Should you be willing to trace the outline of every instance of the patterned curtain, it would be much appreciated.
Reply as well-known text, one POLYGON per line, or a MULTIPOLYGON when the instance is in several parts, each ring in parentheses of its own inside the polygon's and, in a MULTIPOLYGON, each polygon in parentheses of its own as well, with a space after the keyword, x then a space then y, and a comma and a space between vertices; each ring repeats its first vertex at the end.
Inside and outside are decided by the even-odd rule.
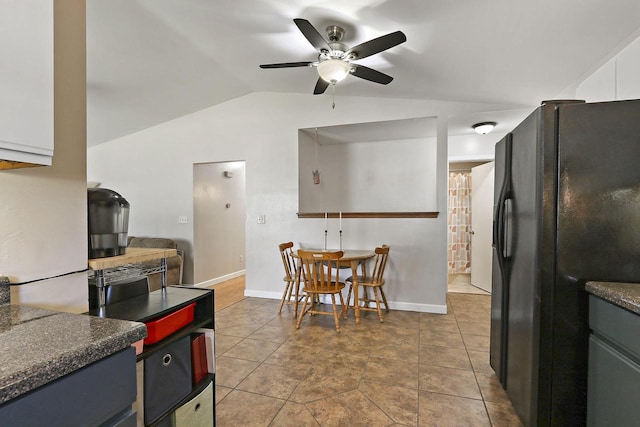
POLYGON ((448 206, 448 274, 471 273, 470 235, 471 227, 471 174, 468 172, 449 172, 448 206))

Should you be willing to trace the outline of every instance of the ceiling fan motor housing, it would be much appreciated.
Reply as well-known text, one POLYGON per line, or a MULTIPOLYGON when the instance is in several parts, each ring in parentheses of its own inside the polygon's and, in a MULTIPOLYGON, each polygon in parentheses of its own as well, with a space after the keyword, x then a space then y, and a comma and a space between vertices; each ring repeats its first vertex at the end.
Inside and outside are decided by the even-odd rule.
POLYGON ((326 28, 327 35, 330 42, 337 42, 341 41, 344 35, 344 29, 336 25, 331 25, 326 28))

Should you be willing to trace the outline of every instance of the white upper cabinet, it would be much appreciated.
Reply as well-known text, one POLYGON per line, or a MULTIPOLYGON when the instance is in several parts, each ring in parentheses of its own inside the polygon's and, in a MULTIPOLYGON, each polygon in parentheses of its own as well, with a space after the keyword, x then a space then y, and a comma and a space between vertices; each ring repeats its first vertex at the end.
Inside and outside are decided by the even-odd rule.
POLYGON ((26 163, 37 165, 51 165, 54 145, 53 124, 53 0, 0 0, 0 79, 0 168, 10 168, 13 162, 18 162, 17 166, 26 163))

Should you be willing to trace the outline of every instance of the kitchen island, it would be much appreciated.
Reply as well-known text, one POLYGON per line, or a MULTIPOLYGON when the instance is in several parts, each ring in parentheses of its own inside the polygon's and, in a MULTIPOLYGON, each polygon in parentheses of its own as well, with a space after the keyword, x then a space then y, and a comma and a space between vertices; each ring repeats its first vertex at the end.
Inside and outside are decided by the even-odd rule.
POLYGON ((640 407, 637 403, 640 392, 640 342, 637 338, 640 334, 640 284, 631 283, 588 282, 584 288, 589 292, 589 324, 591 331, 589 341, 587 425, 591 427, 617 425, 637 425, 637 421, 640 417, 640 407))
POLYGON ((141 323, 59 312, 26 306, 5 304, 0 307, 0 423, 10 425, 117 425, 128 425, 132 414, 135 426, 135 412, 130 408, 136 393, 135 370, 135 352, 131 344, 146 337, 146 326, 141 323))

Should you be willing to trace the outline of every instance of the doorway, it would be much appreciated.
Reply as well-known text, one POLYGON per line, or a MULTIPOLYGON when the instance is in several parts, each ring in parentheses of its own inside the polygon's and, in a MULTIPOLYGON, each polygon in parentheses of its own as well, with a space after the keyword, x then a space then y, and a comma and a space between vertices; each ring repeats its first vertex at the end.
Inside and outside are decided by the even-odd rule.
POLYGON ((232 162, 206 163, 193 164, 194 252, 194 282, 196 286, 206 287, 245 275, 245 235, 246 217, 245 184, 245 161, 234 161, 232 162))
POLYGON ((447 247, 448 271, 448 292, 480 294, 489 294, 485 280, 487 269, 489 273, 489 285, 490 281, 491 262, 490 251, 488 265, 485 251, 480 256, 474 249, 474 245, 476 229, 480 232, 481 240, 478 244, 483 248, 482 240, 488 235, 490 240, 491 220, 491 215, 487 216, 483 213, 476 218, 473 214, 474 205, 480 204, 483 208, 474 207, 480 212, 486 212, 483 206, 489 205, 489 213, 493 202, 493 176, 491 172, 491 184, 487 183, 488 170, 492 170, 486 161, 477 162, 453 162, 449 164, 448 196, 448 243, 447 247), (483 172, 479 175, 472 172, 477 168, 483 172), (479 276, 482 286, 476 285, 479 276), (478 193, 474 199, 474 190, 478 193), (490 187, 490 195, 486 190, 490 187), (474 182, 474 176, 479 182, 474 182), (480 184, 480 191, 476 188, 480 184))

